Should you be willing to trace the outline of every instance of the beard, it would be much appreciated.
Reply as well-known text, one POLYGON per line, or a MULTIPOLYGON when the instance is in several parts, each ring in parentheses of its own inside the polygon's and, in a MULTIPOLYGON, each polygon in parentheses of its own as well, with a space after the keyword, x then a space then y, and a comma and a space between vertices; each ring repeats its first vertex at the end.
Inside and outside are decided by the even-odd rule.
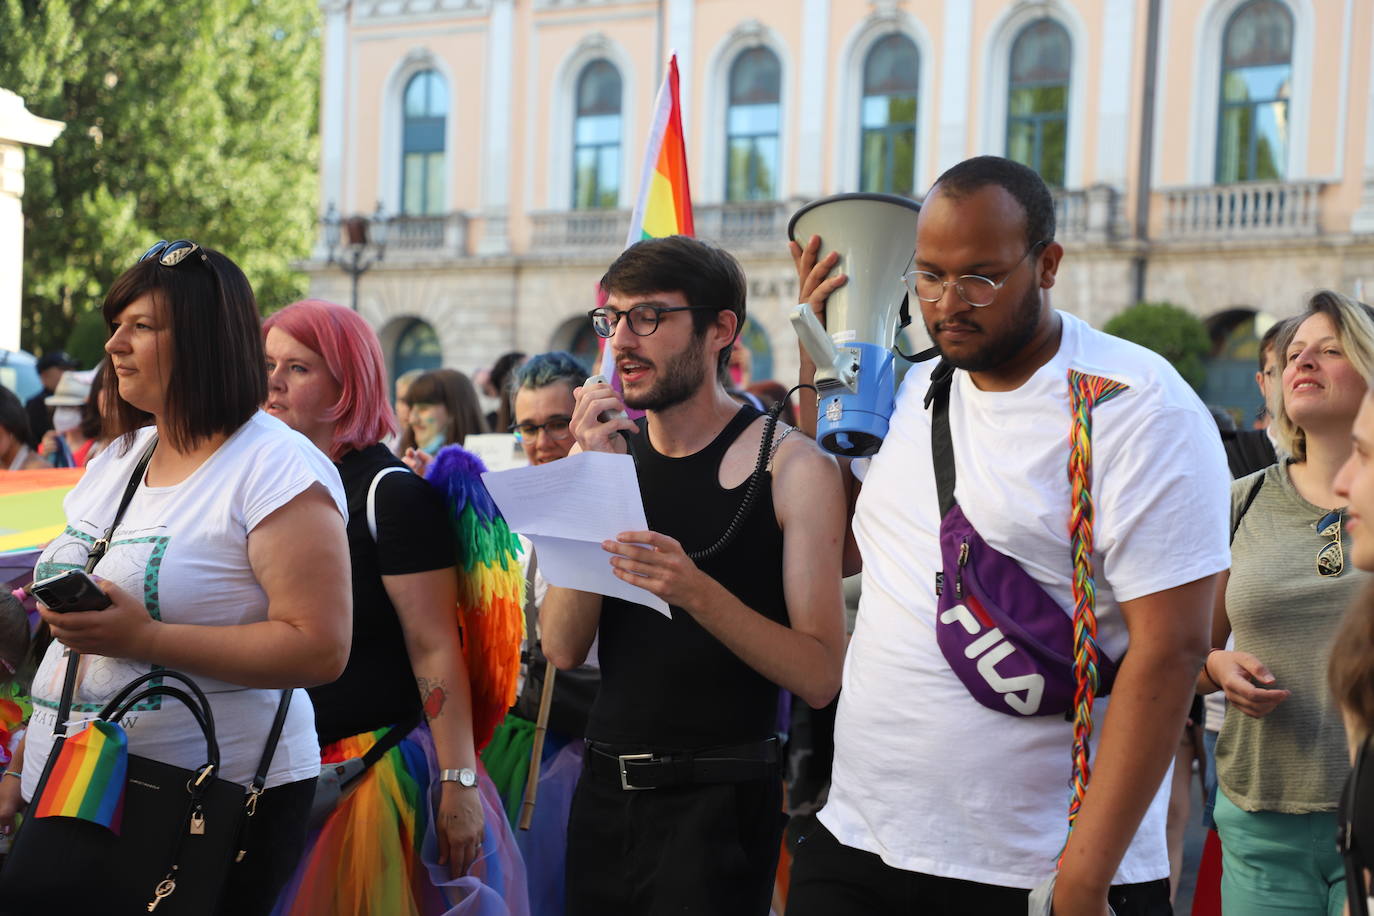
MULTIPOLYGON (((961 355, 951 355, 940 346, 938 333, 948 322, 939 321, 926 324, 927 331, 942 357, 954 367, 970 372, 990 371, 1008 362, 1024 349, 1034 337, 1042 321, 1040 291, 1038 286, 1032 286, 1013 308, 1010 323, 999 336, 987 337, 980 348, 961 355)), ((982 325, 966 317, 954 324, 971 327, 983 331, 982 325)))
MULTIPOLYGON (((667 358, 660 371, 658 377, 647 391, 633 395, 627 390, 623 393, 626 406, 636 410, 661 412, 686 401, 700 389, 703 377, 702 363, 705 353, 705 336, 698 337, 694 336, 692 341, 680 351, 667 358)), ((640 362, 651 368, 658 369, 658 365, 639 358, 640 362)))

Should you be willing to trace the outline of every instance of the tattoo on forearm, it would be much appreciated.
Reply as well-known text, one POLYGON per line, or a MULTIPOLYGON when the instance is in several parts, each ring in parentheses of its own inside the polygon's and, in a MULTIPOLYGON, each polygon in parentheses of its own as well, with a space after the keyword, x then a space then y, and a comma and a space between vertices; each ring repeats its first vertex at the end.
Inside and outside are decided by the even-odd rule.
POLYGON ((417 677, 416 680, 422 702, 423 711, 427 721, 432 721, 440 715, 447 701, 447 690, 445 681, 440 678, 417 677))

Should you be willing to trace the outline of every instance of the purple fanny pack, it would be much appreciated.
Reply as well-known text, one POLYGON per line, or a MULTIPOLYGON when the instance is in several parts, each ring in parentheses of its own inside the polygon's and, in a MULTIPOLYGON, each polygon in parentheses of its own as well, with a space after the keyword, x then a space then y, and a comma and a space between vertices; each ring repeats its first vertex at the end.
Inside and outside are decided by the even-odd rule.
MULTIPOLYGON (((936 404, 932 417, 932 448, 941 509, 940 540, 943 572, 937 576, 936 640, 947 662, 975 700, 994 711, 1017 716, 1065 715, 1073 708, 1076 686, 1073 652, 1073 622, 1070 614, 1013 560, 985 543, 953 498, 955 474, 948 420, 949 372, 942 366, 936 369, 927 401, 936 404)), ((1097 696, 1109 694, 1117 669, 1117 663, 1099 652, 1097 696)))

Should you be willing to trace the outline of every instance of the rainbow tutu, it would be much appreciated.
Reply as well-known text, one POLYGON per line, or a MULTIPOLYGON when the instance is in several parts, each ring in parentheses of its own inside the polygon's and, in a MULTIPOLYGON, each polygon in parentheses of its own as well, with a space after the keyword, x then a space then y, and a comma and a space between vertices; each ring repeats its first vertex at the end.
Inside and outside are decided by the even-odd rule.
MULTIPOLYGON (((529 916, 525 869, 494 786, 479 762, 479 784, 485 819, 483 853, 464 875, 451 878, 448 867, 437 865, 437 842, 431 822, 438 772, 432 737, 426 725, 420 725, 368 770, 321 828, 309 837, 303 858, 274 908, 274 916, 434 916, 529 916)), ((340 740, 322 749, 322 762, 331 763, 362 756, 387 730, 383 729, 340 740)))

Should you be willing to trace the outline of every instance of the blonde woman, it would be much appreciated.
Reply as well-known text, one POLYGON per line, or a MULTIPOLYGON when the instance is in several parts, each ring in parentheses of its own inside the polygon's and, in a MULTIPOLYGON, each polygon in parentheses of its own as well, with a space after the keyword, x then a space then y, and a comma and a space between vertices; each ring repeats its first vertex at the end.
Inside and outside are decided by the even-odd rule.
POLYGON ((1232 567, 1218 595, 1213 630, 1213 647, 1199 677, 1199 693, 1223 690, 1231 707, 1218 741, 1216 757, 1219 789, 1214 817, 1223 845, 1222 905, 1226 914, 1340 914, 1345 895, 1343 865, 1333 842, 1340 791, 1349 766, 1341 717, 1324 682, 1330 645, 1343 611, 1369 577, 1348 560, 1349 540, 1343 529, 1347 500, 1336 492, 1335 477, 1351 450, 1351 433, 1374 361, 1374 325, 1366 308, 1335 292, 1321 290, 1275 342, 1280 376, 1270 390, 1270 404, 1283 461, 1234 482, 1232 489, 1232 567), (1233 633, 1234 652, 1223 648, 1233 633))

